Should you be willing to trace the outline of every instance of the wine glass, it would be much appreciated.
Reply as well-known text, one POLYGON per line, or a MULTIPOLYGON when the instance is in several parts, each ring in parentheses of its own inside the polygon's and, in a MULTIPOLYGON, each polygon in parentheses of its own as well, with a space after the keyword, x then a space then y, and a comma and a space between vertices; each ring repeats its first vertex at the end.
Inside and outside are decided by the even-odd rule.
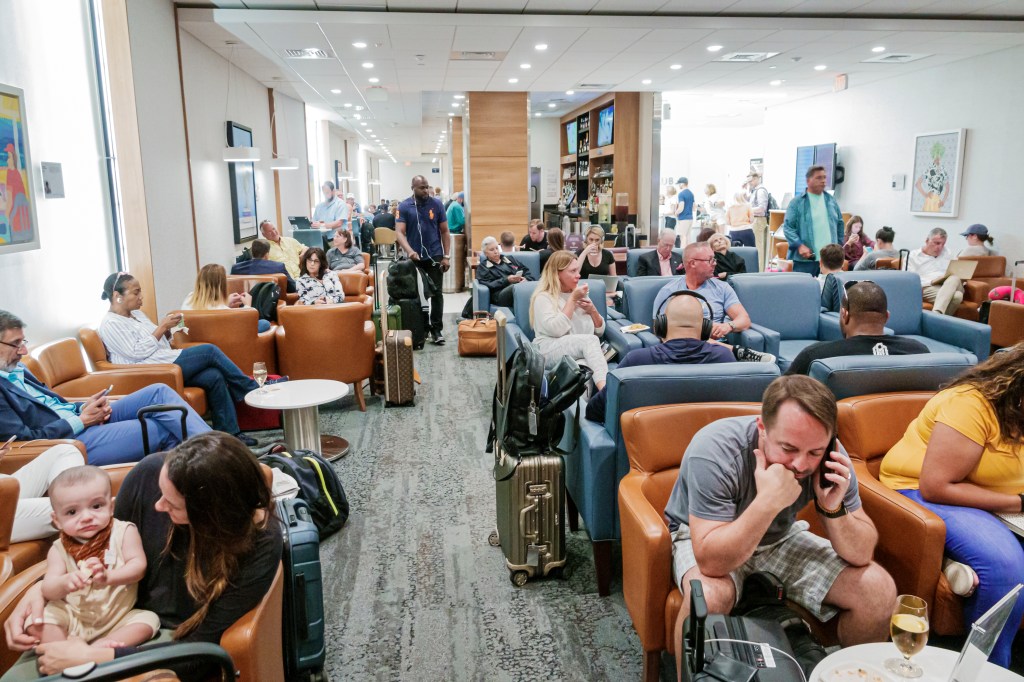
POLYGON ((899 595, 891 620, 890 631, 893 642, 904 658, 890 658, 885 661, 885 669, 903 678, 917 678, 923 676, 923 669, 918 665, 911 662, 910 658, 920 652, 926 646, 929 630, 927 603, 919 597, 911 595, 899 595))
POLYGON ((253 377, 259 387, 259 391, 257 392, 263 393, 264 391, 263 387, 268 375, 267 368, 265 362, 255 362, 253 366, 253 377))

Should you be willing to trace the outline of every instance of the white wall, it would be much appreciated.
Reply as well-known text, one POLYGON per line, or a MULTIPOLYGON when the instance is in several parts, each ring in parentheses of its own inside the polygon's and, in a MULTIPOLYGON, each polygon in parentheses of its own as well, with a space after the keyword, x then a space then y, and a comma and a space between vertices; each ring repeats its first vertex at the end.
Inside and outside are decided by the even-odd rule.
POLYGON ((561 184, 560 177, 560 136, 562 128, 558 119, 551 117, 531 118, 529 122, 529 166, 541 168, 541 204, 554 204, 559 201, 561 184), (551 174, 554 174, 555 182, 549 182, 551 174))
POLYGON ((441 168, 440 158, 438 163, 424 162, 415 162, 408 165, 401 163, 393 163, 389 160, 382 161, 380 166, 381 196, 389 200, 393 199, 401 201, 411 196, 411 179, 417 175, 423 175, 432 187, 443 185, 441 174, 435 174, 431 173, 431 168, 441 168))
POLYGON ((1015 48, 859 87, 852 76, 850 90, 769 108, 766 119, 766 184, 779 199, 785 191, 792 191, 796 146, 836 141, 847 178, 835 194, 843 210, 863 216, 868 234, 885 224, 897 230, 897 247, 918 248, 931 228, 940 226, 950 234, 949 245, 954 252, 966 245, 959 232, 976 221, 987 225, 996 240, 995 245, 1009 262, 1024 258, 1024 235, 1020 228, 1020 171, 1024 154, 1024 137, 1020 133, 1019 112, 1024 110, 1024 48, 1015 48), (960 127, 968 129, 958 218, 926 218, 909 215, 912 186, 914 135, 960 127), (906 174, 906 190, 896 192, 889 187, 892 174, 906 174))
MULTIPOLYGON (((714 184, 720 197, 725 200, 727 206, 732 203, 732 198, 746 180, 750 159, 761 157, 764 151, 764 126, 720 128, 691 127, 677 121, 662 122, 662 140, 660 173, 663 183, 666 178, 677 179, 681 176, 689 178, 689 187, 699 203, 704 200, 706 183, 714 184)), ((783 194, 779 193, 777 198, 781 200, 783 194)))
POLYGON ((196 273, 195 240, 189 181, 173 6, 168 0, 129 0, 127 4, 132 64, 150 241, 157 308, 161 314, 177 308, 192 289, 196 273))
POLYGON ((232 120, 252 129, 254 146, 261 149, 261 161, 255 164, 257 220, 276 220, 276 208, 271 161, 269 106, 267 88, 237 68, 231 68, 231 86, 226 117, 224 108, 228 85, 229 63, 186 31, 180 31, 181 58, 187 117, 193 192, 196 212, 196 225, 199 259, 201 264, 216 263, 229 266, 242 247, 234 244, 228 165, 223 160, 223 150, 226 146, 226 120, 232 120))
POLYGON ((0 23, 7 38, 0 42, 0 82, 25 90, 27 130, 32 163, 31 173, 37 184, 41 184, 40 161, 62 163, 66 199, 43 199, 39 187, 33 198, 39 223, 41 249, 0 255, 0 308, 17 314, 28 326, 26 334, 34 344, 64 336, 74 336, 81 325, 98 323, 107 307, 100 297, 103 280, 114 270, 113 231, 109 203, 90 24, 86 3, 75 0, 52 0, 48 2, 0 2, 0 23))
POLYGON ((305 120, 305 105, 299 101, 275 91, 275 124, 277 136, 277 148, 279 157, 296 157, 299 161, 299 169, 278 171, 281 206, 281 221, 286 224, 289 216, 311 216, 311 204, 315 204, 310 195, 308 176, 308 169, 305 120))

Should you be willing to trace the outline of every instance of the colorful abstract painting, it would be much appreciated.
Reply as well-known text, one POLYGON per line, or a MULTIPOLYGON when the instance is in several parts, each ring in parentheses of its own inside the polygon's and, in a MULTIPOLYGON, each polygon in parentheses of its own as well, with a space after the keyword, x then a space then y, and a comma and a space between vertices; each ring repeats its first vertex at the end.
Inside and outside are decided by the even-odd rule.
POLYGON ((38 226, 35 210, 35 198, 25 119, 24 94, 21 89, 0 84, 0 254, 39 248, 38 226))

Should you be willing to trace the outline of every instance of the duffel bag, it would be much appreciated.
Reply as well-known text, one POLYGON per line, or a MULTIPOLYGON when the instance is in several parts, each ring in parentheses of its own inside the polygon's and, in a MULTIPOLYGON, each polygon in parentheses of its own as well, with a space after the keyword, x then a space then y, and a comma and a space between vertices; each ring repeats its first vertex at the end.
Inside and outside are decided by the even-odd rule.
POLYGON ((298 496, 308 504, 314 522, 322 539, 339 530, 345 523, 349 515, 349 504, 340 480, 332 465, 319 454, 308 450, 297 450, 293 452, 282 451, 269 453, 259 458, 261 462, 272 468, 281 470, 296 480, 299 486, 298 496))
POLYGON ((497 352, 497 323, 488 312, 476 311, 472 319, 462 320, 458 325, 458 352, 460 356, 495 356, 497 352))

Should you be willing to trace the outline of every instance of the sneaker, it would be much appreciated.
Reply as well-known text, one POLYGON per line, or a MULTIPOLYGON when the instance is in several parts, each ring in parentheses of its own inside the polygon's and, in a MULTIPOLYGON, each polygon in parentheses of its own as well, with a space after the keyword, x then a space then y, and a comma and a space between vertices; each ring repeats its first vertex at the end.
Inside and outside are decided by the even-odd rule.
POLYGON ((268 379, 265 383, 265 385, 271 385, 290 381, 288 375, 284 375, 274 379, 268 379))
POLYGON ((258 446, 258 440, 241 432, 235 435, 243 444, 250 448, 258 446))
POLYGON ((445 339, 441 331, 431 331, 430 336, 431 342, 437 345, 445 345, 445 339))
POLYGON ((762 352, 754 351, 748 348, 739 346, 735 346, 733 350, 737 361, 744 362, 775 363, 777 359, 773 354, 762 352))
POLYGON ((943 560, 943 573, 949 582, 951 591, 960 596, 967 597, 973 594, 979 583, 979 579, 975 571, 968 565, 947 558, 943 560))

